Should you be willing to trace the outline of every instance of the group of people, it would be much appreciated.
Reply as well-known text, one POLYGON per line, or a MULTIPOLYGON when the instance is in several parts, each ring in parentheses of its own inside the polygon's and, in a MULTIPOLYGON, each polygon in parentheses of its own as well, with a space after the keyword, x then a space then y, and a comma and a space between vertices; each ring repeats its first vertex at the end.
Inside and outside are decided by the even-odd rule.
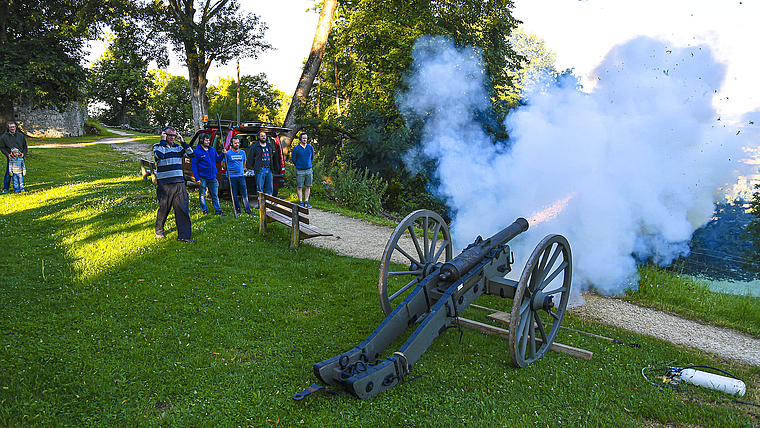
POLYGON ((25 192, 23 177, 26 175, 26 171, 25 158, 28 153, 28 146, 24 134, 17 130, 17 124, 11 120, 7 124, 7 131, 0 136, 0 151, 7 158, 6 170, 3 183, 3 194, 8 193, 12 182, 14 192, 17 193, 25 192))
MULTIPOLYGON (((209 213, 206 198, 207 189, 211 197, 215 215, 225 216, 220 205, 218 195, 217 162, 226 161, 227 173, 230 184, 234 210, 240 212, 240 207, 237 201, 239 195, 242 200, 244 213, 251 214, 245 177, 245 168, 254 170, 257 191, 273 195, 273 171, 275 167, 274 148, 264 131, 259 132, 257 142, 250 147, 248 153, 240 149, 240 141, 237 135, 232 137, 230 150, 222 149, 221 155, 211 146, 209 135, 203 134, 195 150, 186 143, 173 127, 169 126, 162 131, 161 140, 153 146, 153 153, 156 160, 157 194, 159 205, 155 227, 155 237, 164 238, 164 226, 170 210, 174 209, 178 235, 177 240, 182 242, 193 243, 191 222, 189 212, 189 197, 186 189, 182 167, 183 155, 191 159, 193 177, 199 189, 199 205, 204 215, 209 213)), ((303 132, 300 136, 300 143, 292 149, 291 158, 296 167, 297 194, 300 206, 310 208, 309 197, 313 178, 312 165, 314 158, 314 147, 308 143, 308 135, 303 132)))

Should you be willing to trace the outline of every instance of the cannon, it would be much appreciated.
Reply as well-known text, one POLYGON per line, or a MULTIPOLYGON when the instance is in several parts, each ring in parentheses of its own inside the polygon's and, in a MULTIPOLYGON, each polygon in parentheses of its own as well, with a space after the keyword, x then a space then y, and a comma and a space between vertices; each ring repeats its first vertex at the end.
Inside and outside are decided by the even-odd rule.
MULTIPOLYGON (((427 210, 418 210, 408 215, 395 229, 384 250, 379 273, 378 288, 381 307, 387 317, 364 341, 349 351, 315 364, 313 370, 318 379, 327 384, 339 383, 350 393, 359 398, 369 398, 400 383, 436 338, 455 326, 460 314, 478 297, 484 294, 513 299, 509 335, 509 352, 516 367, 524 367, 540 359, 550 348, 558 332, 566 310, 572 279, 572 259, 570 245, 562 235, 547 235, 535 248, 518 280, 506 279, 515 261, 507 242, 529 229, 528 221, 522 218, 485 240, 479 237, 458 255, 452 258, 452 242, 448 226, 437 213, 427 210), (416 329, 402 346, 384 359, 380 358, 390 344, 407 328, 418 323, 416 329), (393 270, 402 262, 403 270, 393 270)), ((323 387, 315 384, 292 397, 298 400, 323 387)))

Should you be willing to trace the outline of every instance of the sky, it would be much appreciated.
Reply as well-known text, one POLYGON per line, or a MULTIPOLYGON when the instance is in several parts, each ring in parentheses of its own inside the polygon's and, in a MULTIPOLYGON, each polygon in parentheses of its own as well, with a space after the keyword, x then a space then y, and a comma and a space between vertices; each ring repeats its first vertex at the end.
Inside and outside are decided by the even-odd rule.
MULTIPOLYGON (((594 68, 599 65, 613 46, 623 43, 639 35, 645 35, 669 41, 677 48, 702 43, 709 44, 722 62, 728 65, 727 76, 722 90, 715 98, 714 103, 719 112, 728 117, 760 108, 760 79, 756 79, 757 69, 757 44, 760 39, 760 26, 756 23, 760 14, 760 0, 616 0, 514 0, 513 15, 522 22, 525 30, 544 39, 548 47, 556 53, 556 65, 559 70, 573 68, 586 88, 591 89, 594 84, 586 78, 594 68)), ((287 93, 294 91, 301 72, 302 65, 309 52, 318 20, 318 12, 309 9, 315 4, 315 0, 280 0, 276 1, 240 0, 242 7, 259 15, 269 28, 266 33, 266 40, 276 49, 262 54, 256 59, 241 59, 241 75, 264 73, 275 87, 287 93)), ((236 65, 231 63, 225 66, 212 65, 208 78, 212 83, 220 76, 236 76, 236 65)), ((174 58, 169 70, 173 74, 187 76, 187 70, 174 58)), ((90 62, 102 53, 102 43, 93 43, 90 62)))

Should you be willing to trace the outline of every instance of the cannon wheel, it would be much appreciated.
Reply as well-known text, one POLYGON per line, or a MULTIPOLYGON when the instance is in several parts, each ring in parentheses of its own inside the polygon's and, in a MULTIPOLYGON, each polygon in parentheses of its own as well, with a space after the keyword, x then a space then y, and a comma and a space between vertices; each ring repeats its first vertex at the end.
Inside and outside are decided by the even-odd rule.
POLYGON ((435 264, 452 260, 453 247, 448 225, 437 213, 429 210, 418 210, 411 213, 401 221, 394 231, 389 240, 382 255, 379 273, 378 288, 381 307, 386 316, 392 312, 393 308, 391 302, 396 300, 401 301, 416 284, 433 270, 435 264), (391 271, 391 264, 394 256, 400 254, 409 264, 409 269, 401 271, 391 271), (391 293, 389 296, 389 278, 391 283, 391 293))
POLYGON ((567 305, 572 279, 572 263, 571 250, 566 238, 560 235, 547 235, 537 246, 528 260, 518 283, 512 308, 509 337, 509 349, 511 358, 516 366, 524 367, 541 358, 550 348, 559 330, 567 305), (555 301, 559 296, 559 302, 555 301))

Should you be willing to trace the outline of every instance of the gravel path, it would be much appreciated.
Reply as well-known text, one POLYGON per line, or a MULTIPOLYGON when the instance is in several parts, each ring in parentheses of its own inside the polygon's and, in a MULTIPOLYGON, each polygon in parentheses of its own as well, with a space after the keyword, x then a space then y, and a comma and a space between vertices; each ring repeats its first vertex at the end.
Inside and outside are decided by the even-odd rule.
MULTIPOLYGON (((727 358, 737 359, 760 367, 760 340, 745 335, 729 329, 710 326, 687 320, 656 310, 640 307, 615 298, 608 298, 593 294, 584 294, 585 303, 570 310, 579 315, 642 334, 653 336, 674 343, 695 348, 727 358)), ((361 258, 380 260, 387 242, 393 232, 393 228, 377 226, 365 221, 346 217, 335 213, 312 209, 310 215, 313 224, 334 234, 336 236, 312 238, 304 242, 315 246, 332 249, 341 254, 361 258)))

